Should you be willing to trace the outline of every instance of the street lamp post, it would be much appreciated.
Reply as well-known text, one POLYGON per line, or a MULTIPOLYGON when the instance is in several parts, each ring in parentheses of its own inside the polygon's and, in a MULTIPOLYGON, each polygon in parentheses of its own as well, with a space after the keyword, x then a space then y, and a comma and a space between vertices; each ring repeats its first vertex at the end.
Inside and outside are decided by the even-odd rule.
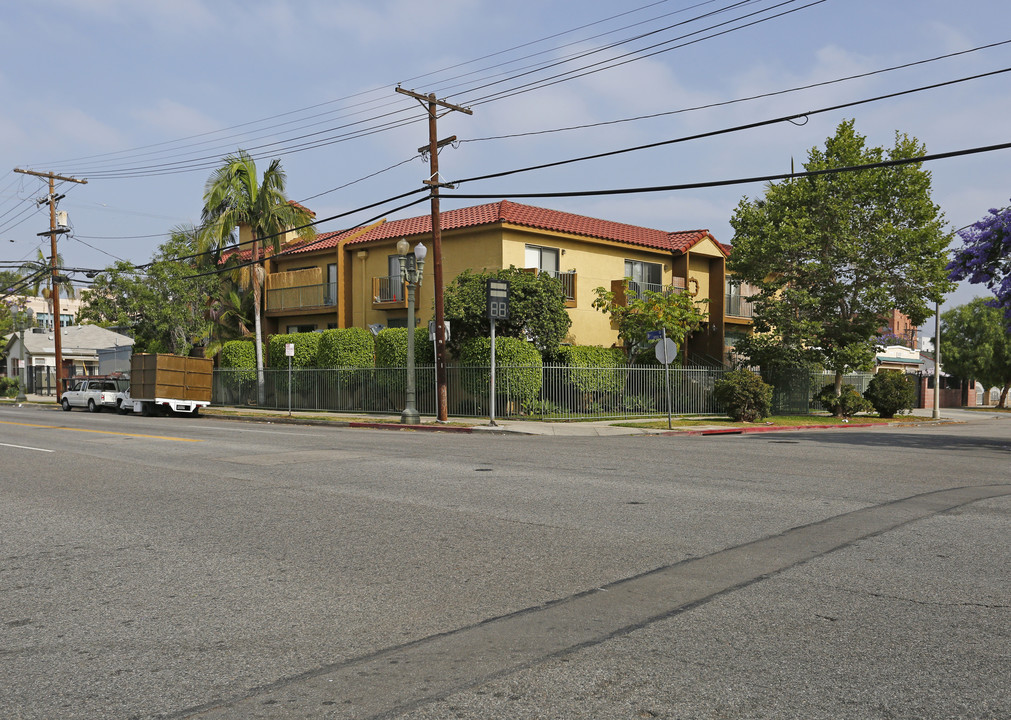
POLYGON ((401 276, 407 283, 408 316, 407 321, 407 371, 405 407, 401 416, 401 424, 420 424, 420 415, 416 407, 416 390, 414 352, 415 318, 415 290, 421 285, 427 248, 421 243, 415 246, 413 254, 409 254, 410 245, 404 237, 396 245, 400 266, 401 276))

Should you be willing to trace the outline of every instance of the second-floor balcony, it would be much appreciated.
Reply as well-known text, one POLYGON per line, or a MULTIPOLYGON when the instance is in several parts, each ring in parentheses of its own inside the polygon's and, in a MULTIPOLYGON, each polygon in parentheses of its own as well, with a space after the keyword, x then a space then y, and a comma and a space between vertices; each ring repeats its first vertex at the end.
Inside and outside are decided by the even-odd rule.
POLYGON ((372 277, 372 288, 373 300, 372 305, 374 309, 402 309, 407 307, 407 285, 399 274, 394 276, 372 277))
POLYGON ((336 307, 337 303, 337 283, 323 283, 319 284, 291 287, 267 289, 265 299, 265 313, 277 315, 303 311, 324 310, 336 307))

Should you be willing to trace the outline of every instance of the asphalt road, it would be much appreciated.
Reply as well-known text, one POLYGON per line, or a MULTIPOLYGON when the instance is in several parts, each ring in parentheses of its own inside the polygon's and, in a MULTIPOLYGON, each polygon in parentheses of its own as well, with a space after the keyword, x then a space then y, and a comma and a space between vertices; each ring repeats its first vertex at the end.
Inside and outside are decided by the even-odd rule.
POLYGON ((575 438, 441 434, 242 423, 206 418, 147 418, 0 407, 0 718, 361 718, 1011 718, 1011 573, 1011 418, 985 415, 966 424, 712 437, 575 438))

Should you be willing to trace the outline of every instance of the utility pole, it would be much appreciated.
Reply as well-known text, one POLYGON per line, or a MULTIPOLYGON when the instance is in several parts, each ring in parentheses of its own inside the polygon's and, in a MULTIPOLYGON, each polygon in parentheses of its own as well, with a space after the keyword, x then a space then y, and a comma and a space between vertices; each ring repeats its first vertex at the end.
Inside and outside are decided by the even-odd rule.
POLYGON ((62 398, 62 345, 60 315, 60 286, 57 261, 57 236, 69 230, 57 228, 56 215, 56 204, 59 199, 55 193, 55 181, 71 182, 83 184, 87 184, 87 180, 61 176, 51 172, 45 173, 15 168, 14 172, 49 179, 49 190, 48 199, 50 210, 50 231, 37 234, 40 236, 49 235, 51 242, 51 257, 50 261, 52 278, 52 287, 55 364, 55 378, 58 403, 62 398))
MULTIPOLYGON (((429 156, 431 175, 424 183, 430 187, 433 245, 436 353, 437 409, 437 419, 442 422, 447 422, 448 416, 444 306, 444 294, 442 266, 440 204, 439 197, 439 187, 448 186, 440 181, 438 166, 438 148, 456 141, 455 135, 442 141, 438 140, 437 124, 439 107, 472 115, 473 110, 437 99, 434 93, 426 95, 403 89, 398 86, 396 92, 415 98, 426 108, 429 116, 429 143, 427 150, 429 156)), ((418 152, 424 152, 426 148, 422 147, 418 152)), ((409 332, 413 332, 415 328, 409 328, 409 332)))

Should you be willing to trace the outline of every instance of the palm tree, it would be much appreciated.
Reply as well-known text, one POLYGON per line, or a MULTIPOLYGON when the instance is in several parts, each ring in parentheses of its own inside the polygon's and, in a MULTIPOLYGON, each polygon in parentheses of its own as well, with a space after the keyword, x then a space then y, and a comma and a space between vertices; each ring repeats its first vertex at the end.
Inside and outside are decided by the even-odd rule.
MULTIPOLYGON (((40 296, 46 301, 54 327, 61 320, 54 317, 54 301, 53 274, 47 270, 50 266, 50 262, 40 247, 37 251, 37 260, 26 262, 20 268, 21 275, 26 278, 35 276, 30 286, 32 295, 36 297, 40 296)), ((62 287, 63 294, 69 299, 73 299, 77 296, 75 289, 68 278, 64 276, 57 284, 62 287)), ((56 259, 58 268, 63 268, 64 262, 62 254, 57 253, 56 259)), ((60 292, 59 286, 55 291, 60 292)))
POLYGON ((222 166, 213 172, 205 186, 202 219, 204 244, 218 256, 234 239, 236 226, 249 226, 252 235, 251 272, 245 273, 244 282, 252 287, 254 306, 255 345, 259 404, 265 403, 261 319, 261 299, 264 271, 261 263, 260 241, 269 242, 273 253, 279 252, 282 236, 293 229, 301 239, 315 238, 315 230, 309 225, 313 215, 306 209, 290 202, 285 195, 286 176, 278 159, 273 159, 258 183, 255 160, 241 148, 237 153, 224 158, 222 166))

